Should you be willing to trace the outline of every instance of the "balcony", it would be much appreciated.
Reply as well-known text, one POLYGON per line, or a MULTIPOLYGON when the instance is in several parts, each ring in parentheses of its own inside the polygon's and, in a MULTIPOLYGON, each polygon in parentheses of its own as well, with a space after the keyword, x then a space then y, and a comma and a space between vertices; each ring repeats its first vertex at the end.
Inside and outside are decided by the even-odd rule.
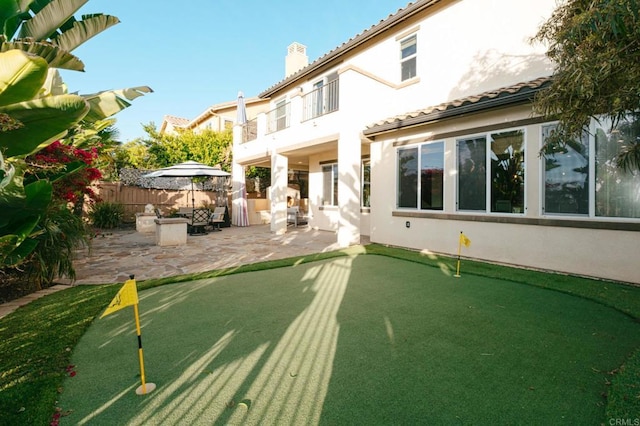
POLYGON ((303 96, 303 116, 302 121, 306 121, 335 111, 339 110, 339 79, 335 79, 303 96))
MULTIPOLYGON (((240 143, 249 145, 254 142, 261 144, 264 136, 287 130, 283 140, 293 139, 300 140, 301 135, 308 137, 331 128, 316 127, 315 121, 311 124, 310 120, 339 111, 339 79, 336 78, 304 95, 293 94, 288 98, 275 103, 273 109, 265 113, 259 113, 257 117, 242 126, 242 138, 240 143)), ((261 148, 252 147, 248 152, 255 150, 254 154, 262 150, 261 148)))
POLYGON ((243 125, 242 134, 242 144, 251 141, 256 140, 258 132, 257 131, 258 128, 257 123, 257 119, 252 119, 243 125))

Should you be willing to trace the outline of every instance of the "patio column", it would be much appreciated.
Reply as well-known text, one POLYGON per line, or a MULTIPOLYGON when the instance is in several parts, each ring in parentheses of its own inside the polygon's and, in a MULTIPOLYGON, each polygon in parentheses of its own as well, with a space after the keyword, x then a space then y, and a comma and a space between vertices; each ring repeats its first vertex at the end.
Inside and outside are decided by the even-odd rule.
POLYGON ((271 231, 278 234, 282 234, 286 232, 287 224, 286 210, 287 206, 286 202, 288 179, 288 157, 273 152, 271 158, 271 190, 270 188, 271 231))
POLYGON ((338 227, 337 242, 340 247, 346 247, 360 243, 360 198, 361 178, 360 174, 361 164, 361 144, 359 131, 351 129, 341 133, 338 142, 338 171, 339 175, 338 184, 338 202, 340 214, 338 227))

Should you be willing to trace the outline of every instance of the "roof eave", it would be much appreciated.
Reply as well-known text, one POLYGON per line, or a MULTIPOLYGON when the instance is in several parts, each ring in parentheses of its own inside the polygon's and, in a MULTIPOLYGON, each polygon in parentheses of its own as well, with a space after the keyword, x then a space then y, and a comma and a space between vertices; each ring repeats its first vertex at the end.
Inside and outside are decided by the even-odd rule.
POLYGON ((397 120, 379 125, 373 126, 363 131, 364 136, 369 137, 375 137, 388 132, 407 129, 408 128, 428 124, 432 122, 474 113, 482 112, 494 109, 521 104, 530 103, 537 92, 540 88, 530 90, 489 99, 484 100, 444 110, 437 110, 424 114, 420 114, 415 117, 411 117, 403 120, 397 120))

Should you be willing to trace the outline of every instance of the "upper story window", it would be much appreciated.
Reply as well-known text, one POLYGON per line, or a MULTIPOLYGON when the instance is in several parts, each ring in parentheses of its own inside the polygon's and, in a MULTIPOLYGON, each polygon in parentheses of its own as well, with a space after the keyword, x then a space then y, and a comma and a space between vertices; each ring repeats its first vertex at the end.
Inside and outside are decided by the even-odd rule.
POLYGON ((414 147, 398 149, 398 183, 397 206, 401 208, 418 208, 426 210, 443 210, 444 156, 444 142, 434 142, 414 147))
POLYGON ((400 54, 401 76, 401 82, 415 77, 417 74, 417 35, 414 34, 400 42, 400 54))
POLYGON ((274 103, 274 109, 270 110, 267 114, 268 120, 268 132, 270 133, 278 131, 285 129, 289 127, 290 109, 290 103, 286 99, 282 99, 274 103))
POLYGON ((339 106, 339 82, 338 73, 334 72, 313 83, 313 90, 304 96, 303 100, 304 104, 304 112, 303 121, 324 115, 338 110, 339 106))

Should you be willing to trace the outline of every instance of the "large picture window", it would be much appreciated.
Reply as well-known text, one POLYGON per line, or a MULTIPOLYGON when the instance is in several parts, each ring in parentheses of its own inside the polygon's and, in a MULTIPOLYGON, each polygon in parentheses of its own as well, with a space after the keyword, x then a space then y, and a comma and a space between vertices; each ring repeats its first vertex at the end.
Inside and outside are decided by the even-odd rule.
MULTIPOLYGON (((587 133, 580 141, 568 141, 563 147, 555 147, 546 151, 543 156, 544 166, 544 202, 543 209, 546 214, 561 214, 588 215, 589 211, 589 141, 587 133)), ((557 126, 553 124, 541 126, 542 140, 544 141, 553 134, 557 126)))
POLYGON ((457 139, 458 189, 458 211, 488 211, 498 213, 523 213, 525 208, 524 183, 525 176, 524 145, 525 137, 523 129, 492 133, 469 138, 457 139))
POLYGON ((334 206, 338 205, 338 165, 336 164, 322 166, 323 180, 323 205, 327 205, 334 206))
POLYGON ((524 149, 524 130, 514 130, 491 134, 491 149, 490 153, 491 163, 491 212, 524 213, 524 180, 525 176, 524 149))
MULTIPOLYGON (((579 140, 568 141, 564 146, 550 148, 544 153, 543 210, 545 214, 561 214, 597 217, 640 218, 640 172, 625 170, 617 166, 617 156, 640 138, 640 121, 635 116, 630 116, 613 126, 610 120, 603 118, 594 122, 590 131, 579 140)), ((550 136, 556 128, 556 124, 546 124, 541 127, 543 141, 550 136)))
POLYGON ((595 170, 595 215, 607 217, 640 218, 640 171, 627 171, 617 166, 616 158, 621 151, 638 142, 640 135, 640 116, 630 116, 618 122, 612 129, 612 122, 603 119, 595 125, 595 149, 596 153, 595 170))
POLYGON ((435 143, 424 144, 418 147, 402 148, 398 150, 398 178, 397 207, 402 208, 418 208, 428 210, 443 210, 444 202, 443 196, 444 170, 444 142, 433 142, 435 143), (418 180, 418 171, 420 176, 418 180))
POLYGON ((457 140, 457 146, 458 172, 458 210, 481 211, 486 211, 486 136, 457 140))

